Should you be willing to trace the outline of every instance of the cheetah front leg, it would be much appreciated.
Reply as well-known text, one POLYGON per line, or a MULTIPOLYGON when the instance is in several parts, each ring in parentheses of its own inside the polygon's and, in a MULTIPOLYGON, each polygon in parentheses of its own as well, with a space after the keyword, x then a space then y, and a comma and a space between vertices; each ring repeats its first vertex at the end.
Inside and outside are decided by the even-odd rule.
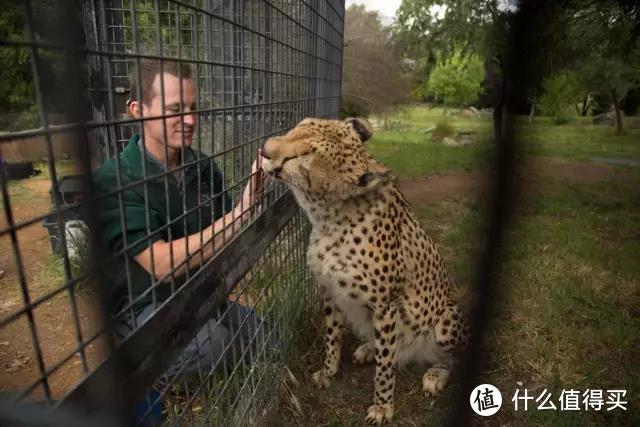
POLYGON ((326 297, 324 301, 324 307, 326 331, 325 340, 325 356, 323 368, 315 372, 312 378, 316 385, 321 388, 327 388, 338 371, 342 346, 343 332, 345 324, 345 317, 331 298, 326 297))
POLYGON ((388 307, 379 313, 374 313, 373 317, 373 321, 375 333, 375 360, 376 364, 374 382, 374 394, 373 405, 368 408, 366 420, 369 424, 381 425, 392 420, 394 410, 393 405, 393 398, 395 383, 394 362, 396 350, 396 309, 388 307))

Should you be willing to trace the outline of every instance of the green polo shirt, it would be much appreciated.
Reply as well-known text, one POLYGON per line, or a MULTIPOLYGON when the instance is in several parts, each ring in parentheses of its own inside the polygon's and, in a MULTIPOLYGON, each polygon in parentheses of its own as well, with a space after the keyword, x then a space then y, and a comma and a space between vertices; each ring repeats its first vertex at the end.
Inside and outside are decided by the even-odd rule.
MULTIPOLYGON (((137 298, 151 286, 151 275, 132 259, 158 240, 180 239, 206 228, 231 209, 231 202, 224 190, 223 176, 213 161, 201 152, 189 148, 185 150, 184 182, 179 182, 176 177, 182 178, 182 171, 169 175, 167 180, 163 175, 147 181, 146 196, 143 178, 144 149, 139 144, 140 136, 135 134, 118 156, 119 160, 121 187, 129 187, 121 191, 124 221, 121 217, 121 207, 118 192, 116 160, 111 158, 96 172, 94 183, 96 196, 108 195, 98 201, 98 210, 99 233, 103 247, 108 253, 117 254, 127 247, 126 253, 115 258, 105 269, 105 281, 108 285, 114 307, 119 308, 128 301, 127 273, 125 267, 125 257, 129 257, 129 272, 131 281, 132 297, 137 298)), ((147 152, 146 161, 146 177, 153 177, 165 172, 166 168, 147 152)), ((162 283, 156 289, 156 300, 161 303, 171 295, 170 283, 162 283)), ((153 301, 149 293, 135 307, 141 307, 153 301)))

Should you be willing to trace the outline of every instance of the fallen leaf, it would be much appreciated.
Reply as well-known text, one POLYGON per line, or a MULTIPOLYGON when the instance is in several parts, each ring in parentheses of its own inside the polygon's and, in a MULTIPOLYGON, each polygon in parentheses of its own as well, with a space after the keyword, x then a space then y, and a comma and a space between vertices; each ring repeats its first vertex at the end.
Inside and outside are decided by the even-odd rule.
POLYGON ((21 357, 19 356, 12 361, 8 363, 7 362, 4 366, 6 372, 16 372, 20 370, 26 366, 30 359, 30 357, 21 357))

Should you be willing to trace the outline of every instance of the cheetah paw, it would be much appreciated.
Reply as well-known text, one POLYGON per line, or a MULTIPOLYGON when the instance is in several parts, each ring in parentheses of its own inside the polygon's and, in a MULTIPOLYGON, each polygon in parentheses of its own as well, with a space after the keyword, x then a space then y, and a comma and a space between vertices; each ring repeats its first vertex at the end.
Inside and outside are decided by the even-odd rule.
POLYGON ((393 414, 393 405, 389 404, 380 404, 376 405, 373 405, 368 408, 367 415, 365 419, 368 424, 374 424, 379 426, 391 421, 393 414))
POLYGON ((316 371, 312 376, 312 378, 317 387, 322 388, 327 388, 330 386, 331 382, 331 377, 326 374, 324 370, 320 370, 316 371))
POLYGON ((443 389, 447 382, 449 378, 450 373, 448 369, 443 367, 432 367, 425 373, 422 380, 423 390, 427 397, 432 396, 436 396, 443 389))
POLYGON ((357 348, 353 354, 353 360, 352 358, 354 364, 363 364, 368 363, 373 361, 375 356, 375 349, 370 343, 366 343, 361 345, 357 348))

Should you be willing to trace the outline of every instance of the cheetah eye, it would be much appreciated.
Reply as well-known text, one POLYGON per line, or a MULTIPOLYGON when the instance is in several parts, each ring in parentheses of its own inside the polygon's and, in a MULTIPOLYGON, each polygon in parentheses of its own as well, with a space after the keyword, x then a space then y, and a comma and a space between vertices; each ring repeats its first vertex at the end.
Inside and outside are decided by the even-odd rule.
POLYGON ((282 165, 283 167, 285 163, 290 160, 300 157, 301 156, 290 156, 292 157, 287 157, 283 159, 281 167, 282 165))

